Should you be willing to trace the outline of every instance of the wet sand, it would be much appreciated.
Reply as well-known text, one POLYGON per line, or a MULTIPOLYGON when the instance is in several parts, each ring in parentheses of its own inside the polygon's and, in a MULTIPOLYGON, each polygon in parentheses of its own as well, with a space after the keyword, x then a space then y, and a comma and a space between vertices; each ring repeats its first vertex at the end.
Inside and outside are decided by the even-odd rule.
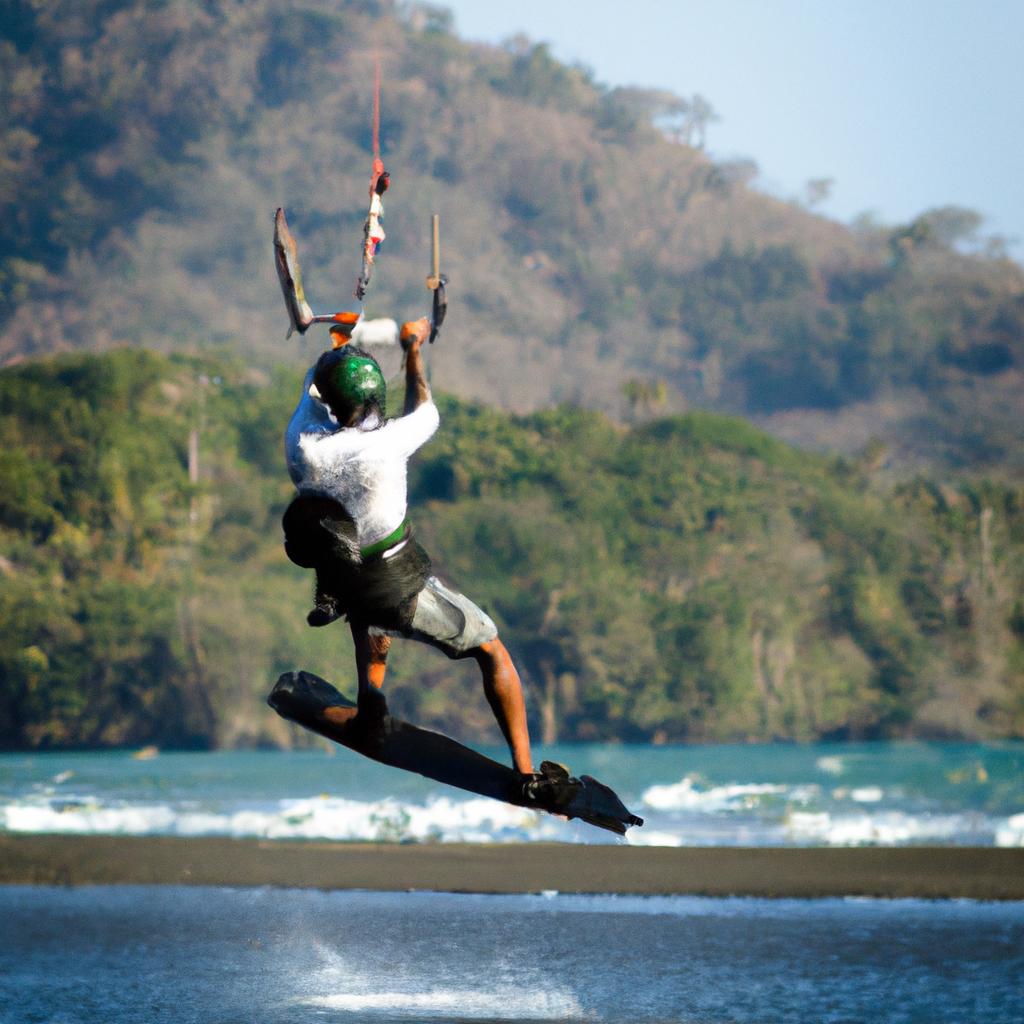
POLYGON ((925 847, 874 848, 657 848, 547 844, 426 844, 412 845, 244 840, 223 838, 129 837, 0 834, 0 884, 76 885, 137 884, 177 884, 244 887, 261 886, 398 891, 422 890, 470 893, 527 893, 554 890, 567 893, 674 894, 808 898, 834 896, 1024 899, 1024 849, 925 847))

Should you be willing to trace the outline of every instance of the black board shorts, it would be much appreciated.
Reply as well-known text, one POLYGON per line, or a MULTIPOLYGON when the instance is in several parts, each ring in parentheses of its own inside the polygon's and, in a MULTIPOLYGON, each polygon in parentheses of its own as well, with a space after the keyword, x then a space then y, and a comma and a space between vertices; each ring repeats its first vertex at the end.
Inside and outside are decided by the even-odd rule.
POLYGON ((494 622, 468 598, 441 582, 432 572, 429 555, 410 535, 390 550, 363 560, 360 554, 354 522, 336 500, 322 495, 300 494, 291 502, 282 519, 285 552, 295 564, 316 570, 318 590, 331 595, 351 623, 365 625, 373 632, 419 640, 437 648, 452 658, 459 658, 498 635, 494 622))
POLYGON ((435 576, 430 576, 416 598, 416 604, 410 624, 406 627, 392 629, 370 626, 371 633, 399 636, 427 643, 454 659, 462 657, 481 645, 496 638, 498 631, 492 619, 466 596, 448 587, 435 576))

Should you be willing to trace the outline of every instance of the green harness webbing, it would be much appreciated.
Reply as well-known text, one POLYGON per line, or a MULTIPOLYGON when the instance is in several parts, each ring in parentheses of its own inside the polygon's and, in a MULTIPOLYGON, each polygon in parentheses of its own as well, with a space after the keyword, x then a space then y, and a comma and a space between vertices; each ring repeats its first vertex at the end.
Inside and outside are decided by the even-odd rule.
POLYGON ((396 530, 381 540, 360 549, 360 554, 364 560, 386 552, 389 548, 394 546, 407 537, 410 529, 410 524, 407 517, 396 530))

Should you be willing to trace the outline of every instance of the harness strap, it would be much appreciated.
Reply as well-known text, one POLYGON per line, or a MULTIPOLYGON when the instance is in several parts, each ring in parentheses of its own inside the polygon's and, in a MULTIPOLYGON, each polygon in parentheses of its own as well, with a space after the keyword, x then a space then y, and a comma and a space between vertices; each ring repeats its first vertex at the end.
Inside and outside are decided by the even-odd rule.
POLYGON ((360 554, 364 560, 386 553, 391 548, 408 539, 411 532, 411 525, 407 517, 395 531, 380 540, 360 549, 360 554))

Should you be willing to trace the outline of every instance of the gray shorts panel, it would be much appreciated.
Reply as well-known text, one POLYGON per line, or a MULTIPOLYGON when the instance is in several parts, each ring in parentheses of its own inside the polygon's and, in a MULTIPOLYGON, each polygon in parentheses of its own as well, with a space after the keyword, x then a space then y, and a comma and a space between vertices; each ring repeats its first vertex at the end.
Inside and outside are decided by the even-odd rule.
POLYGON ((430 576, 417 598, 417 604, 410 630, 370 630, 422 641, 436 647, 452 658, 458 658, 473 649, 497 637, 498 631, 492 619, 464 595, 447 587, 434 576, 430 576))

